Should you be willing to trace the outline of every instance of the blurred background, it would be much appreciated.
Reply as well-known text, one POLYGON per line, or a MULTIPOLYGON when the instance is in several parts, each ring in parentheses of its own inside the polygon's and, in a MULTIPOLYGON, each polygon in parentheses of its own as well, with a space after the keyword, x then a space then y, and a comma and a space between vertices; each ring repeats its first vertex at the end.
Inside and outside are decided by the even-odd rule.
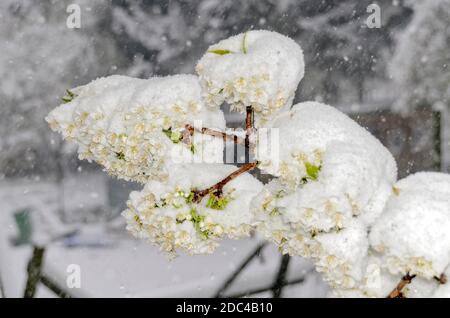
MULTIPOLYGON (((296 102, 314 100, 330 104, 347 113, 373 133, 392 151, 398 162, 400 177, 421 170, 450 171, 450 0, 403 1, 399 0, 366 1, 362 0, 212 0, 182 1, 143 0, 139 1, 99 0, 54 1, 50 0, 1 0, 0 5, 0 295, 8 297, 62 297, 211 296, 248 295, 255 296, 318 297, 327 295, 327 288, 306 260, 282 258, 274 247, 261 244, 258 238, 226 242, 214 255, 193 257, 182 256, 170 262, 156 248, 133 240, 126 232, 120 215, 130 191, 140 186, 111 179, 97 165, 77 160, 75 148, 50 131, 44 120, 45 115, 58 104, 66 89, 86 83, 98 77, 117 74, 146 78, 151 76, 193 72, 196 63, 208 46, 226 37, 252 29, 273 30, 289 36, 302 46, 305 56, 306 74, 297 91, 296 102), (66 22, 71 13, 70 4, 80 7, 80 28, 70 28, 66 22), (380 9, 381 26, 372 28, 366 23, 373 12, 373 3, 380 9), (70 288, 67 280, 75 268, 80 268, 81 288, 70 288)), ((236 117, 228 115, 228 125, 237 127, 236 117)))

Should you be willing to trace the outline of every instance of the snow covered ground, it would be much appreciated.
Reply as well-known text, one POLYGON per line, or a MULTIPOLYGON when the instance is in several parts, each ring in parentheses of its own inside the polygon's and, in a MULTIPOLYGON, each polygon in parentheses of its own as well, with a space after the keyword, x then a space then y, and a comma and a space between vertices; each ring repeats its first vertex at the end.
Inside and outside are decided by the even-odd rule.
MULTIPOLYGON (((257 238, 235 241, 229 240, 224 242, 213 255, 192 257, 183 255, 171 261, 155 247, 133 239, 125 232, 123 220, 119 217, 110 221, 102 220, 101 215, 89 218, 90 213, 107 213, 108 199, 105 179, 102 175, 82 173, 67 179, 64 184, 65 208, 71 216, 84 216, 75 219, 91 220, 96 219, 101 221, 88 223, 72 222, 64 227, 71 230, 76 229, 79 234, 73 237, 55 241, 48 243, 44 261, 44 273, 76 297, 212 297, 227 278, 260 243, 257 238), (66 280, 69 274, 67 270, 70 264, 79 265, 81 270, 81 289, 67 289, 66 280)), ((33 212, 38 210, 51 212, 58 221, 56 194, 57 186, 50 182, 39 180, 7 180, 0 181, 0 273, 6 297, 22 297, 26 280, 26 267, 32 251, 31 245, 13 246, 12 241, 18 234, 14 213, 27 207, 33 212)), ((268 245, 262 251, 239 276, 226 294, 236 294, 270 285, 275 278, 281 258, 280 254, 274 246, 268 245)), ((311 265, 301 258, 292 258, 286 280, 296 280, 305 276, 304 282, 285 287, 283 297, 318 297, 327 295, 327 288, 318 275, 312 271, 311 265)), ((54 297, 56 296, 41 284, 37 291, 37 297, 54 297)), ((270 291, 255 295, 264 297, 271 296, 270 291)))

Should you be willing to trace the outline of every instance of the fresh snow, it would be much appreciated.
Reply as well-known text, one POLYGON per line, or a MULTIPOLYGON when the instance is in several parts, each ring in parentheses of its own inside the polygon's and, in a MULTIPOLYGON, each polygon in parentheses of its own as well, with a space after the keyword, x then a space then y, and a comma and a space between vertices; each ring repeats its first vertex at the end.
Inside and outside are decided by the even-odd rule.
POLYGON ((200 97, 200 86, 196 77, 192 75, 179 75, 149 79, 147 80, 115 75, 99 79, 70 91, 70 101, 54 109, 46 118, 52 128, 61 133, 67 140, 77 142, 80 159, 93 160, 103 166, 106 171, 120 178, 144 183, 151 179, 166 179, 171 165, 188 162, 222 162, 223 152, 223 142, 219 139, 193 137, 189 145, 167 135, 172 133, 180 135, 186 124, 219 129, 225 129, 225 121, 223 113, 219 110, 212 111, 205 107, 200 97))
POLYGON ((371 231, 370 240, 373 247, 386 258, 386 267, 394 274, 405 273, 415 274, 431 280, 434 276, 439 277, 450 263, 450 175, 441 173, 427 173, 417 173, 399 181, 395 186, 396 194, 391 196, 382 215, 376 222, 371 231))
POLYGON ((262 30, 254 30, 236 35, 212 45, 208 49, 196 66, 196 71, 200 78, 207 104, 217 109, 223 102, 229 103, 234 111, 245 112, 247 106, 252 106, 255 112, 255 126, 262 126, 265 122, 282 109, 286 110, 292 105, 297 87, 304 74, 304 62, 303 53, 299 45, 291 39, 278 33, 262 30))
POLYGON ((167 182, 149 181, 141 192, 131 192, 128 208, 123 214, 127 220, 127 228, 136 237, 147 240, 160 246, 162 250, 174 256, 178 248, 190 254, 199 254, 212 253, 218 245, 218 240, 225 237, 234 238, 241 238, 249 236, 255 221, 249 207, 251 199, 261 190, 262 184, 247 172, 224 186, 221 199, 225 202, 223 207, 215 207, 208 204, 212 197, 208 195, 198 203, 193 201, 193 190, 203 190, 220 181, 237 169, 235 166, 209 164, 211 165, 191 165, 179 166, 172 171, 167 182))
POLYGON ((305 73, 302 49, 287 37, 268 31, 249 31, 211 45, 196 66, 198 77, 191 75, 178 75, 145 80, 119 76, 98 79, 90 84, 68 91, 66 102, 48 115, 47 120, 52 128, 78 144, 80 158, 97 161, 113 176, 146 184, 143 190, 132 192, 123 213, 129 231, 136 237, 153 243, 173 257, 181 250, 190 254, 210 254, 217 248, 221 239, 249 237, 254 229, 259 236, 275 243, 281 252, 311 258, 316 269, 333 289, 331 296, 348 297, 385 297, 407 273, 418 276, 401 292, 408 297, 422 297, 446 292, 446 288, 438 285, 437 278, 450 266, 450 237, 447 232, 450 227, 450 176, 438 173, 418 173, 397 182, 397 165, 390 152, 370 133, 336 108, 317 102, 303 102, 291 107, 297 86, 305 73), (255 144, 255 157, 262 172, 272 175, 275 179, 264 185, 247 173, 227 184, 219 195, 210 194, 199 202, 194 199, 197 190, 208 188, 237 169, 222 164, 223 139, 197 139, 187 134, 186 124, 197 126, 199 121, 205 126, 223 130, 226 124, 220 107, 224 102, 229 104, 232 110, 244 113, 249 105, 254 111, 257 134, 251 134, 250 141, 255 144))

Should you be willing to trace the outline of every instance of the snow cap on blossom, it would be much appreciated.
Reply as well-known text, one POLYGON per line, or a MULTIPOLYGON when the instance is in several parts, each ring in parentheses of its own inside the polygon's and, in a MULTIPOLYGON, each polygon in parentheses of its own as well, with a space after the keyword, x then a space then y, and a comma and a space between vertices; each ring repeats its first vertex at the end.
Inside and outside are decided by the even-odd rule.
POLYGON ((295 105, 291 111, 281 114, 269 124, 268 133, 276 129, 279 139, 275 140, 280 144, 276 152, 269 151, 266 145, 272 145, 273 141, 264 140, 264 134, 259 134, 256 154, 256 158, 260 161, 259 168, 265 172, 279 177, 285 188, 295 191, 295 200, 291 200, 291 207, 286 210, 286 216, 294 223, 301 223, 305 231, 328 231, 334 228, 343 228, 347 219, 356 217, 366 224, 371 224, 381 212, 392 190, 392 186, 396 179, 397 170, 395 160, 387 149, 374 137, 350 118, 333 107, 316 102, 306 102, 295 105))
MULTIPOLYGON (((369 259, 365 277, 362 284, 359 286, 359 290, 367 297, 372 297, 385 298, 394 290, 395 290, 404 275, 402 274, 392 274, 385 266, 385 259, 376 253, 372 253, 369 259), (376 271, 371 269, 376 268, 376 271)), ((432 296, 441 284, 437 279, 428 279, 420 276, 416 276, 407 284, 401 289, 402 296, 406 298, 423 298, 432 296)))
POLYGON ((344 229, 335 232, 325 233, 319 233, 313 238, 320 244, 320 249, 315 262, 316 268, 318 272, 322 272, 326 281, 334 288, 356 288, 363 277, 367 265, 368 249, 369 247, 367 229, 365 225, 357 219, 351 219, 344 229))
MULTIPOLYGON (((350 219, 342 230, 338 228, 331 229, 327 232, 319 230, 310 230, 297 220, 290 218, 295 212, 296 191, 286 190, 279 180, 271 180, 252 201, 251 209, 255 216, 257 231, 265 238, 275 243, 279 248, 281 252, 314 259, 317 271, 324 273, 325 278, 333 288, 354 288, 362 277, 365 266, 365 262, 368 252, 368 240, 366 226, 356 218, 350 219)), ((314 213, 311 209, 310 213, 314 213)))
POLYGON ((207 51, 197 64, 196 71, 200 78, 208 105, 218 109, 223 102, 230 104, 232 110, 244 112, 247 106, 252 106, 255 113, 255 126, 262 126, 269 118, 282 109, 288 109, 292 104, 298 84, 304 75, 304 60, 301 48, 295 41, 279 33, 262 30, 252 30, 223 40, 209 47, 207 51))
POLYGON ((286 217, 286 210, 292 206, 291 200, 296 200, 293 191, 286 190, 284 186, 280 183, 278 179, 274 179, 264 186, 258 194, 253 199, 251 203, 251 210, 254 215, 258 232, 266 239, 275 243, 283 254, 287 253, 293 255, 299 255, 305 257, 310 257, 315 254, 315 243, 310 233, 305 232, 299 224, 291 223, 286 217))
POLYGON ((206 196, 198 203, 194 198, 195 190, 203 190, 220 181, 235 171, 237 167, 226 165, 213 164, 209 165, 193 165, 177 166, 170 174, 168 182, 164 183, 154 180, 149 181, 141 192, 132 192, 128 201, 128 209, 122 212, 127 221, 127 229, 135 236, 160 246, 160 249, 174 256, 179 249, 191 254, 203 254, 212 253, 219 244, 220 239, 227 238, 240 238, 248 236, 254 224, 254 219, 249 207, 251 199, 261 190, 262 184, 248 173, 240 175, 238 179, 233 180, 224 186, 221 196, 210 194, 206 196))
POLYGON ((374 225, 370 234, 370 242, 373 248, 384 256, 386 266, 391 273, 404 275, 408 273, 429 279, 440 276, 450 263, 450 174, 427 172, 422 172, 411 175, 397 182, 394 187, 395 192, 390 198, 381 216, 374 225))
POLYGON ((76 142, 80 158, 95 161, 103 166, 107 172, 120 178, 144 183, 151 179, 164 180, 173 164, 190 162, 222 162, 223 150, 223 141, 218 138, 196 134, 182 141, 182 134, 186 124, 221 129, 225 128, 225 120, 222 111, 208 109, 202 102, 199 83, 197 77, 192 75, 180 75, 147 79, 140 79, 116 75, 97 79, 86 85, 69 90, 63 99, 64 103, 52 111, 46 118, 52 128, 62 134, 64 138, 76 142))
POLYGON ((264 186, 259 194, 254 197, 251 204, 251 209, 255 217, 258 232, 265 238, 275 243, 283 253, 287 253, 291 255, 298 255, 309 258, 319 255, 320 251, 320 247, 318 242, 315 238, 321 230, 315 229, 309 229, 302 224, 297 218, 293 219, 291 215, 295 215, 297 210, 295 202, 297 201, 297 195, 296 191, 288 189, 281 183, 279 179, 274 179, 264 186))

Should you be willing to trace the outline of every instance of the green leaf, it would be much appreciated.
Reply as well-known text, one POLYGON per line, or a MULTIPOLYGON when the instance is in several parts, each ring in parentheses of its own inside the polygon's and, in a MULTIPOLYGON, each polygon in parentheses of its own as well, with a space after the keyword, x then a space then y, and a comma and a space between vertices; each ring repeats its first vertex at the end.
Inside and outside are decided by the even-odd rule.
POLYGON ((232 51, 225 49, 217 49, 213 50, 210 50, 207 52, 212 53, 219 55, 224 55, 233 53, 232 51))
POLYGON ((204 216, 198 214, 195 208, 192 208, 190 211, 191 217, 191 221, 196 231, 200 236, 203 240, 205 240, 209 238, 210 232, 207 230, 202 230, 200 226, 200 223, 204 221, 204 216))
POLYGON ((220 210, 224 210, 229 202, 231 201, 231 197, 229 196, 225 196, 219 197, 212 193, 211 193, 207 202, 206 207, 213 209, 220 210))
POLYGON ((170 139, 173 141, 171 142, 177 143, 181 141, 182 137, 182 136, 181 132, 177 131, 174 132, 173 131, 170 139))
POLYGON ((63 103, 68 103, 72 101, 76 96, 73 92, 68 89, 66 89, 67 95, 63 96, 62 99, 63 103))
POLYGON ((172 131, 172 129, 170 128, 168 129, 162 129, 163 133, 174 143, 178 143, 182 140, 183 136, 181 132, 177 131, 172 131))
POLYGON ((322 166, 317 166, 312 164, 308 162, 304 162, 305 166, 308 177, 312 180, 317 180, 319 171, 320 171, 321 167, 322 166))
POLYGON ((195 145, 192 143, 190 146, 190 151, 193 153, 191 154, 195 154, 196 148, 195 150, 195 145))
POLYGON ((185 202, 188 204, 193 203, 195 195, 195 189, 192 189, 188 196, 186 197, 185 202))
POLYGON ((247 36, 247 32, 245 32, 243 36, 242 45, 242 52, 245 54, 247 54, 247 47, 246 42, 247 36))

